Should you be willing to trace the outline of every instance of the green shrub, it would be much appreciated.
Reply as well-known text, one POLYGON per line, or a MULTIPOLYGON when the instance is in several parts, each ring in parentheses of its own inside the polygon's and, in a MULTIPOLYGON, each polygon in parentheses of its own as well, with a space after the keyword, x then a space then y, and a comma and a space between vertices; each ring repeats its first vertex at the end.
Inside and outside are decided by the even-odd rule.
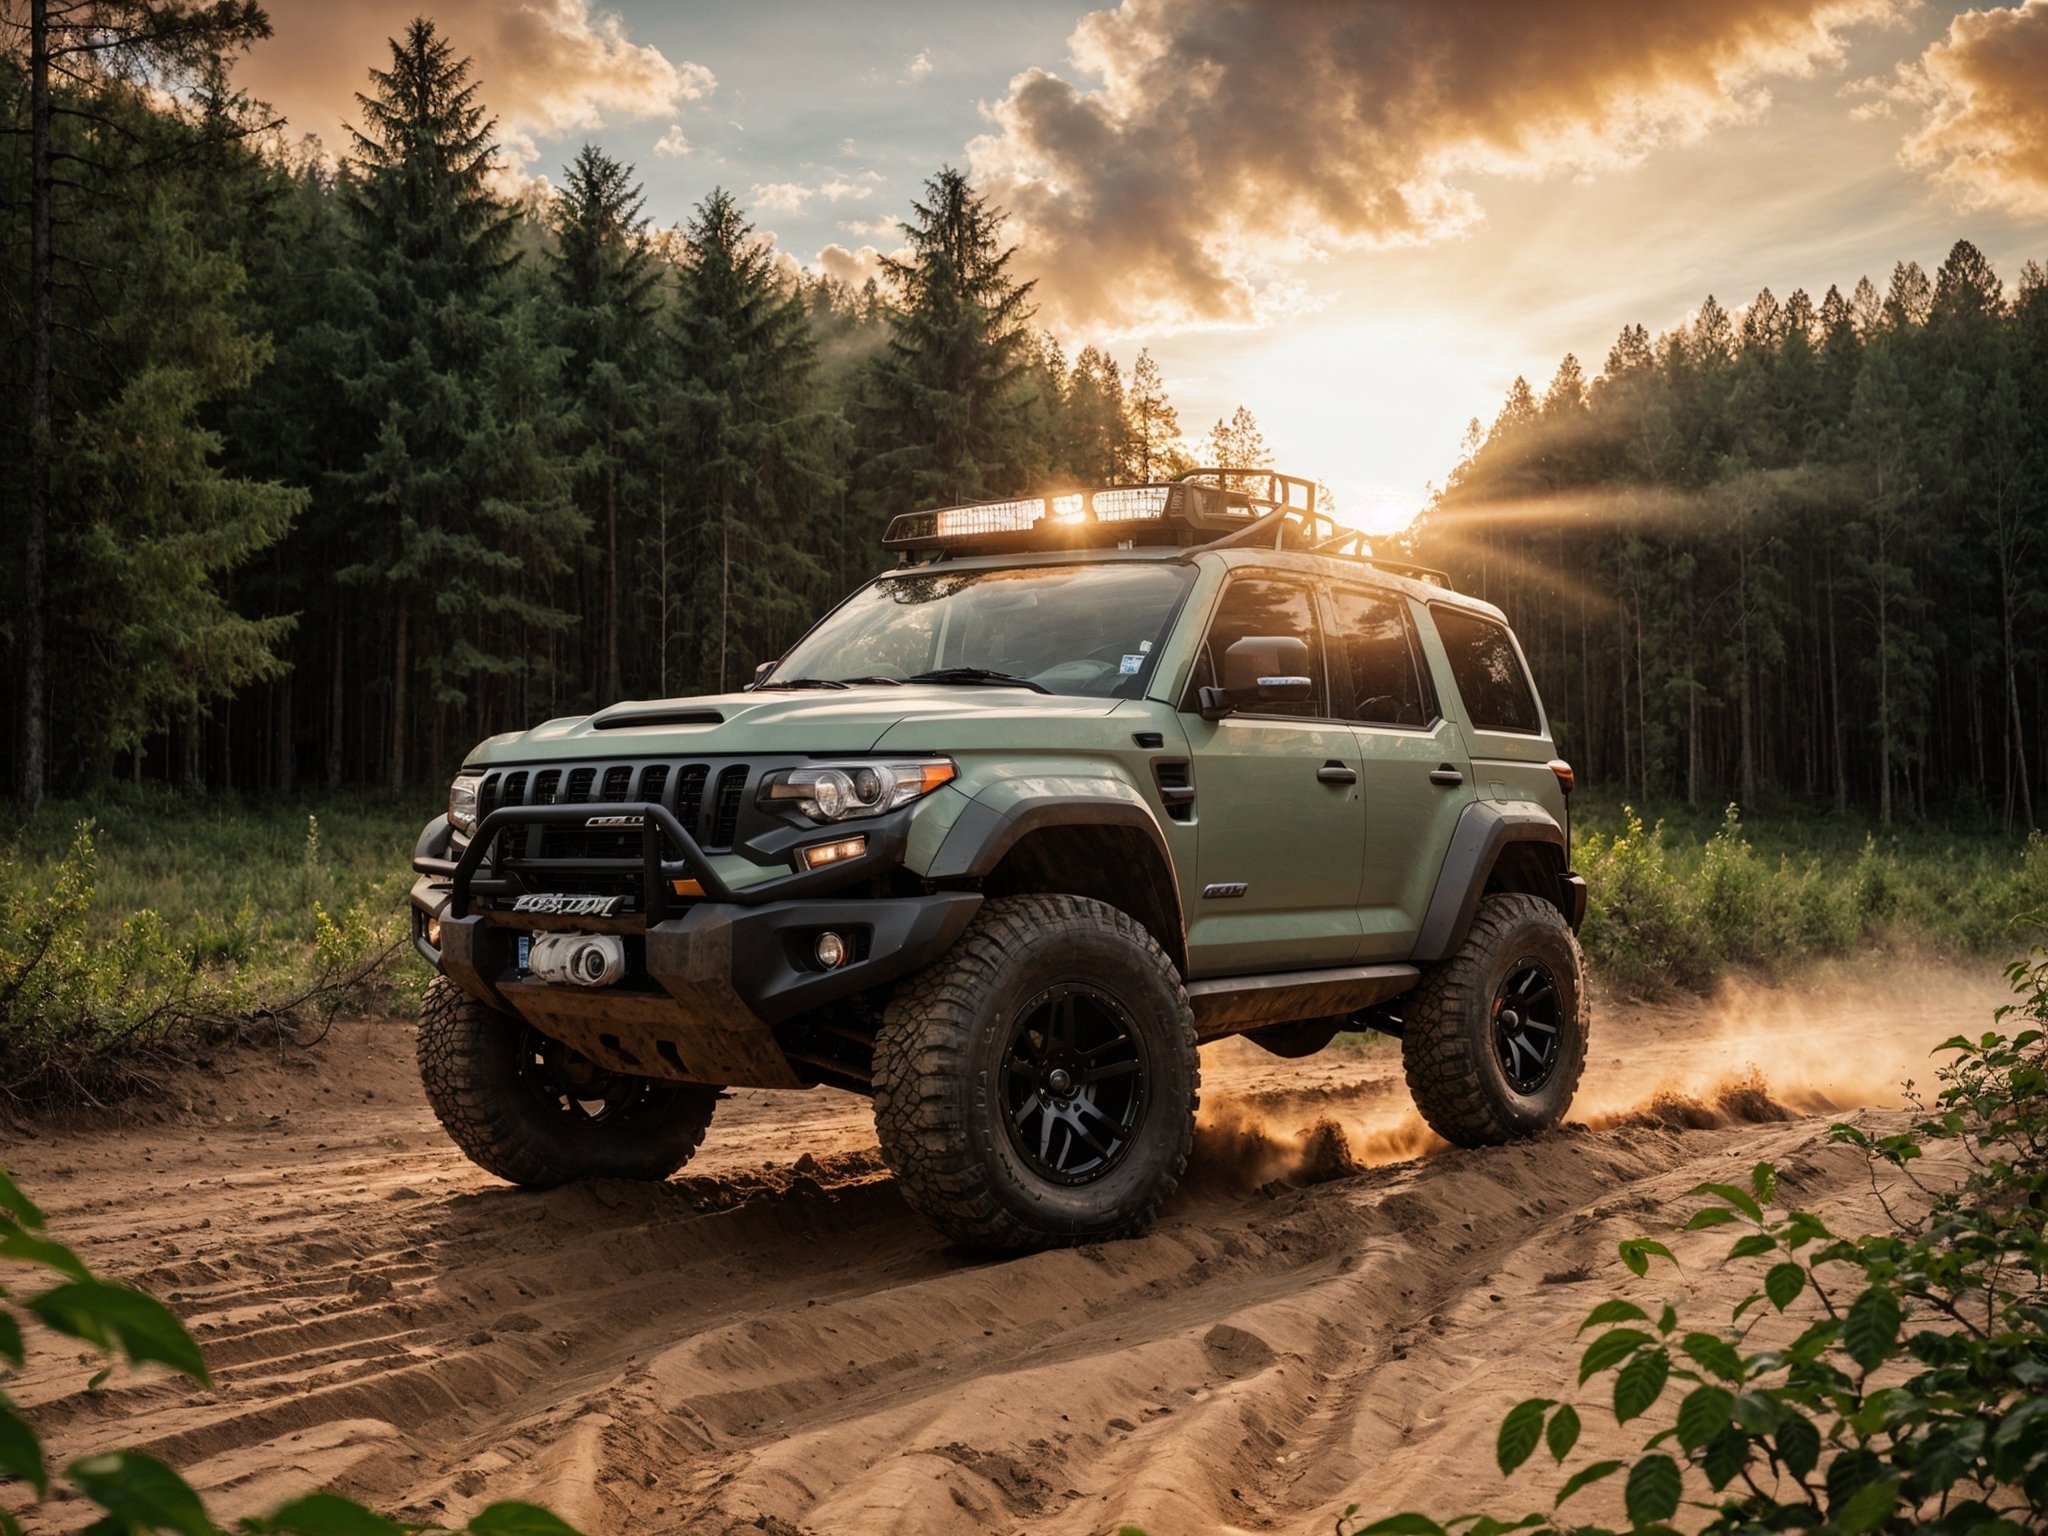
MULTIPOLYGON (((1354 1528, 1348 1510, 1338 1529, 1352 1536, 1496 1536, 1515 1529, 1602 1536, 1601 1528, 1568 1522, 1561 1508, 1588 1485, 1621 1476, 1628 1531, 1666 1534, 1686 1508, 1704 1536, 1786 1531, 2004 1536, 2048 1527, 2048 1043, 2048 954, 2038 950, 2009 972, 2024 1000, 1999 1012, 2024 1020, 2017 1032, 1947 1040, 1937 1102, 1901 1134, 1878 1136, 1841 1124, 1831 1134, 1908 1179, 1919 1198, 1878 1235, 1842 1237, 1810 1211, 1779 1212, 1775 1170, 1758 1163, 1745 1186, 1710 1182, 1687 1229, 1738 1228, 1727 1261, 1754 1267, 1757 1282, 1724 1326, 1701 1327, 1617 1296, 1588 1313, 1578 1385, 1601 1384, 1615 1423, 1649 1430, 1636 1457, 1584 1460, 1563 1479, 1550 1508, 1517 1517, 1399 1515, 1354 1528), (1943 1144, 1967 1169, 1959 1183, 1933 1186, 1915 1176, 1929 1144, 1943 1144)), ((1539 1397, 1519 1403, 1501 1422, 1495 1455, 1508 1474, 1545 1449, 1560 1471, 1575 1458, 1583 1419, 1578 1405, 1539 1397)), ((1638 1278, 1670 1250, 1654 1240, 1623 1241, 1620 1260, 1638 1278)))

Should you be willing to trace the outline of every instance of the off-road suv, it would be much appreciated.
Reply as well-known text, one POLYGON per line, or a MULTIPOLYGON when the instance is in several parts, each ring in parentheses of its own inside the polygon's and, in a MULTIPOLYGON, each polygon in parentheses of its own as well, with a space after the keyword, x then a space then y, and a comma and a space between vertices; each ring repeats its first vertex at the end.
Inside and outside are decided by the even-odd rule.
POLYGON ((1176 1187, 1193 1145, 1201 1043, 1237 1033, 1289 1057, 1362 1027, 1399 1035, 1412 1096, 1432 1127, 1458 1145, 1490 1144, 1553 1126, 1567 1109, 1585 1061, 1584 883, 1567 868, 1567 768, 1503 615, 1429 571, 1374 558, 1365 540, 1317 512, 1312 483, 1277 473, 1213 469, 1177 481, 903 514, 884 538, 901 563, 854 593, 738 694, 620 705, 483 742, 415 850, 414 943, 437 970, 418 1032, 422 1079, 439 1120, 482 1168, 527 1187, 590 1177, 665 1178, 692 1157, 726 1088, 838 1087, 872 1097, 883 1154, 908 1200, 947 1234, 983 1249, 1014 1250, 1137 1232, 1176 1187))

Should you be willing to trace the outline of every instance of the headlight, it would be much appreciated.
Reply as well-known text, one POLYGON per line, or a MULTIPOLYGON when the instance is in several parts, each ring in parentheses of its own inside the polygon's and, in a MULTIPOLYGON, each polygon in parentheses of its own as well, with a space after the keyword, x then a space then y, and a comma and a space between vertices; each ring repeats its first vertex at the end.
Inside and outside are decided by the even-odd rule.
POLYGON ((813 765, 772 773, 762 784, 759 797, 763 804, 795 804, 802 813, 816 821, 833 822, 880 814, 911 802, 953 780, 957 771, 951 760, 940 759, 906 763, 858 762, 813 765))
POLYGON ((456 777, 450 786, 447 813, 449 822, 456 830, 466 833, 474 832, 477 821, 478 797, 482 776, 464 775, 456 777))

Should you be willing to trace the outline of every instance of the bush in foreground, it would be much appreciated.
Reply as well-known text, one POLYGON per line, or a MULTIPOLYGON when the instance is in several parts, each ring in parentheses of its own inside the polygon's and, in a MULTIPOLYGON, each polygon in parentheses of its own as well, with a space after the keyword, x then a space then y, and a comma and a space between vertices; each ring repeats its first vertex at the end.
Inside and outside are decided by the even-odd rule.
MULTIPOLYGON (((1840 1124, 1831 1133, 1904 1178, 1914 1209, 1887 1209, 1891 1229, 1872 1236, 1842 1237, 1810 1211, 1778 1211, 1775 1170, 1759 1163, 1745 1186, 1711 1182, 1695 1192, 1712 1198, 1687 1229, 1740 1228, 1727 1260, 1753 1266, 1758 1279, 1724 1326, 1702 1327, 1617 1296, 1588 1313, 1578 1385, 1603 1384, 1615 1425, 1649 1429, 1634 1457, 1578 1458, 1547 1509, 1518 1516, 1402 1514, 1356 1526, 1352 1509, 1338 1522, 1344 1536, 1496 1536, 1520 1530, 1600 1536, 1605 1527, 1569 1521, 1562 1508, 1585 1488, 1620 1477, 1626 1531, 1667 1534, 1686 1509, 1689 1529, 1707 1536, 1793 1531, 2011 1536, 2048 1527, 2048 1035, 2048 954, 2012 966, 2022 1028, 1945 1041, 1938 1099, 1903 1133, 1881 1137, 1840 1124), (1962 1178, 1931 1184, 1918 1175, 1931 1145, 1962 1165, 1962 1178)), ((1562 1472, 1578 1452, 1583 1418, 1575 1404, 1537 1397, 1517 1405, 1500 1424, 1496 1459, 1507 1474, 1544 1450, 1562 1472)), ((1671 1252, 1660 1242, 1634 1238, 1621 1244, 1620 1259, 1638 1278, 1671 1252)))

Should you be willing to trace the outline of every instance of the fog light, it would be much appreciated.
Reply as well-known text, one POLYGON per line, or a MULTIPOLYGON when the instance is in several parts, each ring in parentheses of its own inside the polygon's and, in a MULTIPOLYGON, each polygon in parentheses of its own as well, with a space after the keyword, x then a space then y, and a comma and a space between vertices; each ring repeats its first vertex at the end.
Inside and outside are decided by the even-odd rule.
POLYGON ((867 850, 867 839, 863 836, 855 836, 827 843, 812 845, 801 850, 801 858, 806 868, 814 870, 832 864, 862 857, 867 850))
POLYGON ((819 935, 816 944, 816 957, 822 967, 829 970, 839 968, 848 959, 848 948, 842 937, 830 930, 819 935))
POLYGON ((430 917, 425 926, 426 939, 429 946, 437 949, 441 948, 442 934, 442 927, 441 920, 437 917, 430 917))

